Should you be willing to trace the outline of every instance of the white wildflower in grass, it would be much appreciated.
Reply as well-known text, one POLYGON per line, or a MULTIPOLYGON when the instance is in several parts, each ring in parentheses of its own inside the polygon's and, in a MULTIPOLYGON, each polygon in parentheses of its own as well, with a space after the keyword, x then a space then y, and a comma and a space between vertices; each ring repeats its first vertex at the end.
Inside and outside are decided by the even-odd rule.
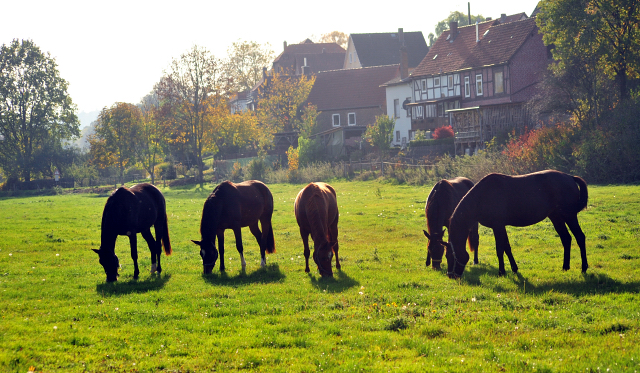
POLYGON ((501 297, 501 294, 497 294, 496 297, 499 298, 501 297))
POLYGON ((53 329, 56 330, 59 328, 57 326, 53 326, 53 329))
POLYGON ((116 306, 115 311, 118 311, 120 309, 117 307, 116 306))
POLYGON ((472 302, 475 302, 476 300, 475 296, 474 298, 473 296, 471 299, 472 302))
POLYGON ((60 254, 58 253, 56 253, 57 258, 60 254))
POLYGON ((12 253, 9 253, 9 256, 12 256, 12 253))

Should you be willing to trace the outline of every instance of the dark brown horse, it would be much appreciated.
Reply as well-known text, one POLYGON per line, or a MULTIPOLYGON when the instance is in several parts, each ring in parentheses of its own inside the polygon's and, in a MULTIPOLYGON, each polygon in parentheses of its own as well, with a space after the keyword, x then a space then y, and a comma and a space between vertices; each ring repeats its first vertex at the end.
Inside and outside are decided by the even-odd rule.
POLYGON ((461 277, 469 257, 464 246, 464 242, 473 226, 478 223, 493 229, 499 265, 499 275, 505 275, 503 253, 507 254, 513 273, 517 272, 518 268, 512 254, 505 226, 528 226, 540 222, 548 216, 559 235, 564 248, 564 257, 563 270, 570 269, 570 257, 571 237, 566 226, 571 230, 580 248, 583 273, 588 269, 585 244, 585 236, 578 223, 577 214, 587 206, 588 196, 587 186, 584 180, 579 177, 552 170, 547 170, 520 176, 510 176, 499 174, 489 174, 482 179, 465 195, 456 208, 451 218, 449 237, 447 245, 448 275, 453 278, 461 277))
POLYGON ((338 223, 339 215, 335 190, 329 184, 319 182, 309 184, 298 193, 295 202, 295 214, 303 243, 306 265, 305 272, 310 272, 309 265, 309 258, 310 252, 308 240, 310 235, 314 242, 314 248, 313 259, 317 266, 321 276, 333 276, 331 263, 334 252, 336 259, 336 269, 341 269, 338 254, 338 223))
POLYGON ((205 274, 211 273, 219 256, 220 256, 220 271, 225 271, 224 254, 224 231, 231 228, 235 234, 236 246, 237 250, 240 254, 242 269, 246 269, 246 262, 244 258, 241 229, 248 226, 255 237, 260 247, 261 259, 261 266, 266 267, 265 252, 274 253, 275 249, 274 237, 271 220, 274 206, 272 194, 267 186, 259 181, 251 180, 236 184, 229 181, 224 181, 216 187, 204 203, 200 229, 201 241, 191 240, 200 247, 200 252, 203 262, 203 270, 205 274), (219 254, 215 244, 216 236, 218 240, 219 254), (260 222, 262 231, 259 229, 258 222, 260 222))
POLYGON ((137 233, 141 233, 148 244, 151 254, 151 273, 163 271, 160 264, 161 251, 163 246, 166 255, 170 255, 172 251, 169 236, 165 200, 162 194, 154 185, 143 183, 129 188, 123 186, 119 188, 107 199, 102 216, 101 239, 101 245, 99 250, 93 249, 99 256, 99 261, 106 273, 108 282, 116 281, 118 277, 119 260, 115 253, 115 245, 118 235, 125 235, 129 237, 132 258, 134 263, 134 278, 137 279, 139 275, 137 247, 137 233), (153 224, 155 229, 156 239, 152 236, 150 228, 153 224))
MULTIPOLYGON (((443 227, 449 228, 450 218, 456 206, 462 198, 474 185, 472 181, 463 177, 459 177, 449 180, 441 180, 433 187, 427 199, 425 207, 425 214, 427 222, 427 231, 422 230, 424 234, 428 239, 428 248, 426 263, 427 268, 433 260, 432 268, 435 270, 440 270, 440 265, 444 252, 444 247, 441 243, 443 239, 444 232, 443 227)), ((476 223, 469 233, 468 238, 469 249, 474 252, 474 264, 478 264, 478 246, 479 242, 478 229, 478 224, 476 223)))

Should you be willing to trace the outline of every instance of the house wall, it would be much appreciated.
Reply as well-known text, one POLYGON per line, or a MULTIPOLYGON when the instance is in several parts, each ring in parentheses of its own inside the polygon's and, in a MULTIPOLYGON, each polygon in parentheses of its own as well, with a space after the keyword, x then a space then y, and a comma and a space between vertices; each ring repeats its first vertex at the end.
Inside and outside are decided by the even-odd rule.
POLYGON ((538 33, 530 35, 511 60, 512 90, 512 98, 513 102, 524 101, 528 100, 537 93, 537 88, 535 83, 541 82, 549 64, 549 60, 547 54, 547 49, 542 40, 542 35, 538 33))
POLYGON ((387 106, 386 110, 387 114, 390 118, 395 119, 395 127, 393 133, 393 138, 392 145, 402 145, 404 137, 404 142, 406 145, 410 141, 411 121, 411 116, 410 111, 402 109, 403 102, 408 98, 411 100, 412 93, 411 82, 405 84, 389 86, 386 87, 386 100, 387 106), (398 117, 394 117, 394 102, 397 98, 399 104, 398 117), (396 132, 400 131, 400 136, 398 139, 396 132))
POLYGON ((344 62, 343 69, 351 69, 358 68, 362 67, 362 66, 358 58, 358 56, 351 38, 350 36, 349 39, 347 49, 345 56, 345 60, 344 62))
POLYGON ((461 107, 465 108, 483 105, 488 105, 506 103, 512 102, 511 94, 512 88, 511 70, 509 65, 496 66, 480 68, 461 73, 461 93, 462 91, 461 107), (495 72, 502 72, 503 76, 503 93, 496 93, 496 83, 495 72), (482 96, 477 96, 476 77, 480 73, 482 76, 482 96), (465 78, 469 76, 469 96, 466 95, 465 78))
POLYGON ((371 108, 350 109, 330 110, 322 110, 317 117, 318 125, 318 132, 323 132, 335 128, 332 123, 333 118, 333 114, 340 114, 340 127, 348 127, 348 113, 356 113, 356 121, 355 125, 360 126, 364 126, 373 124, 377 115, 385 114, 384 110, 379 107, 373 107, 371 108))

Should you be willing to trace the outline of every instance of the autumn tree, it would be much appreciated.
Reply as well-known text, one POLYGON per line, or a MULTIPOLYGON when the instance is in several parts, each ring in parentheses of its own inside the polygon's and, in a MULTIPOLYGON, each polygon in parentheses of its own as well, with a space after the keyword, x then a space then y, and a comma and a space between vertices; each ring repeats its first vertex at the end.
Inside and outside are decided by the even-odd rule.
POLYGON ((60 77, 55 59, 48 54, 44 54, 31 40, 14 40, 8 45, 3 44, 0 50, 0 165, 8 178, 21 179, 30 182, 33 171, 46 173, 53 166, 47 163, 51 152, 61 149, 61 140, 79 135, 79 123, 76 113, 76 108, 67 91, 67 82, 60 77))
MULTIPOLYGON (((449 23, 453 21, 457 22, 459 26, 465 26, 469 25, 469 19, 468 15, 459 11, 452 11, 448 17, 441 21, 436 24, 435 31, 435 38, 439 37, 443 31, 449 30, 449 23)), ((485 21, 485 17, 481 15, 471 15, 471 24, 475 24, 477 22, 481 22, 485 21)))
POLYGON ((95 134, 90 137, 89 141, 91 149, 90 152, 93 164, 101 168, 113 166, 117 168, 121 182, 124 182, 124 172, 126 168, 136 163, 136 146, 139 142, 139 136, 141 135, 142 117, 142 112, 137 106, 128 103, 118 102, 107 108, 103 108, 98 117, 95 128, 95 134))
POLYGON ((260 91, 260 99, 257 111, 257 115, 267 136, 279 132, 286 132, 299 131, 302 122, 302 106, 307 99, 315 81, 315 77, 307 77, 306 75, 296 76, 275 73, 269 77, 266 84, 260 91))
POLYGON ((322 34, 319 40, 320 43, 335 43, 339 45, 343 48, 346 49, 348 45, 349 35, 343 32, 337 31, 333 31, 328 33, 322 34))
POLYGON ((227 50, 228 55, 227 59, 223 62, 224 74, 229 81, 231 92, 239 92, 253 88, 259 82, 262 77, 263 68, 270 66, 274 58, 274 53, 269 44, 261 45, 254 41, 239 41, 233 43, 231 47, 227 50))
POLYGON ((593 70, 600 70, 617 82, 620 100, 626 100, 630 95, 629 80, 640 78, 640 9, 640 3, 636 0, 546 0, 541 2, 540 11, 537 17, 537 23, 542 33, 545 44, 554 46, 553 55, 558 62, 559 68, 566 68, 579 56, 595 56, 593 70))
POLYGON ((155 167, 162 158, 167 137, 167 127, 164 126, 161 117, 161 112, 160 103, 156 94, 152 93, 143 98, 140 104, 141 114, 141 120, 135 148, 136 159, 149 174, 151 179, 151 183, 155 184, 155 167))
POLYGON ((364 135, 365 140, 378 149, 381 161, 389 151, 390 144, 393 139, 393 132, 395 125, 395 120, 386 115, 382 115, 376 116, 375 124, 368 126, 364 135))
POLYGON ((203 152, 212 147, 211 138, 211 133, 218 122, 217 114, 225 113, 226 105, 225 97, 229 87, 222 78, 222 62, 204 48, 194 46, 190 51, 173 60, 169 69, 162 80, 155 86, 155 91, 164 107, 165 117, 170 116, 173 126, 173 134, 172 141, 181 143, 186 146, 196 159, 197 171, 197 181, 202 182, 204 169, 203 152))

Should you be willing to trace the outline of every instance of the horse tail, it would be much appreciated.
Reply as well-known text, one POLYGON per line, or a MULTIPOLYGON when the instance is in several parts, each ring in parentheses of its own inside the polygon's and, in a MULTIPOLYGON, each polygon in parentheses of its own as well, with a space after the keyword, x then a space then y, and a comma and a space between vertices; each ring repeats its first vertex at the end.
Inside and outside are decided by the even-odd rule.
POLYGON ((164 213, 164 228, 163 230, 161 239, 164 250, 166 255, 168 256, 172 254, 172 248, 170 242, 168 226, 168 219, 166 211, 166 207, 164 213))
POLYGON ((273 230, 272 225, 269 225, 269 227, 267 231, 267 235, 265 241, 265 248, 266 252, 270 254, 275 253, 276 250, 275 245, 274 233, 273 230))
POLYGON ((274 234, 272 224, 272 216, 274 208, 273 196, 268 187, 263 183, 258 181, 253 183, 253 187, 257 188, 263 196, 264 202, 264 210, 263 214, 260 218, 262 231, 265 236, 262 242, 267 253, 271 254, 276 252, 274 234), (268 221, 268 224, 264 223, 268 221), (268 227, 264 226, 268 225, 268 227))
POLYGON ((576 206, 576 213, 580 212, 581 211, 587 207, 588 199, 588 191, 586 182, 580 177, 576 176, 572 176, 573 180, 578 184, 580 191, 580 199, 577 205, 576 206))

